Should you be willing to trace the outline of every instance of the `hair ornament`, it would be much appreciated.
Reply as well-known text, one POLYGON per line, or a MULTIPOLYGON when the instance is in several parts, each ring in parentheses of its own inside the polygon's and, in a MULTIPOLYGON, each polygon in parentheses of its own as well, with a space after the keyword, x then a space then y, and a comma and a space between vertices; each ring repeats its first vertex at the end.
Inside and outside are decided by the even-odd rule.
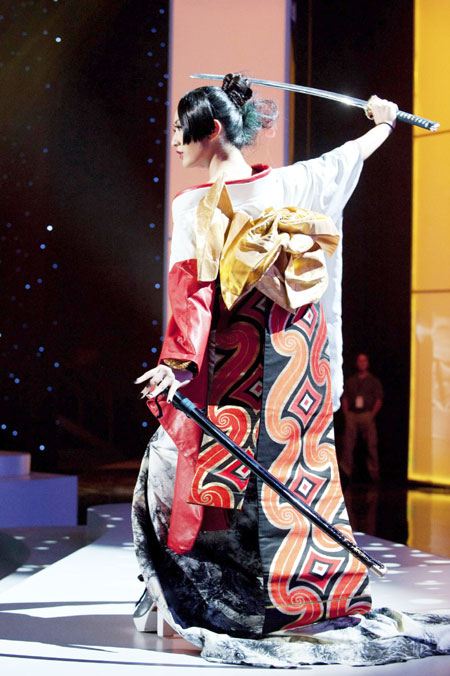
POLYGON ((226 75, 223 80, 222 89, 235 106, 240 110, 248 100, 252 98, 253 93, 246 79, 242 75, 230 73, 226 75))

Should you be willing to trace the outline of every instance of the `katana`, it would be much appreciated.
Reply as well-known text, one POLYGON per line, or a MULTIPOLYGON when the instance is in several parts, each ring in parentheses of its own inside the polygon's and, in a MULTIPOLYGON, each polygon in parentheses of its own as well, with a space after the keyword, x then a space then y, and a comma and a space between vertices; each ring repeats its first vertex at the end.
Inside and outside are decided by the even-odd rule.
POLYGON ((176 391, 173 397, 172 403, 174 407, 196 422, 206 433, 212 437, 281 497, 336 542, 348 551, 356 558, 380 577, 384 576, 387 571, 386 566, 373 558, 345 535, 326 520, 280 481, 210 421, 204 413, 189 399, 176 391))
MULTIPOLYGON (((245 78, 250 84, 260 85, 323 98, 356 107, 363 109, 366 113, 370 118, 370 108, 367 101, 350 96, 310 87, 256 78, 245 78)), ((438 130, 440 124, 416 115, 402 111, 397 111, 397 120, 426 129, 433 132, 438 130)), ((213 80, 218 80, 222 81, 225 76, 214 74, 192 74, 190 78, 213 80)))

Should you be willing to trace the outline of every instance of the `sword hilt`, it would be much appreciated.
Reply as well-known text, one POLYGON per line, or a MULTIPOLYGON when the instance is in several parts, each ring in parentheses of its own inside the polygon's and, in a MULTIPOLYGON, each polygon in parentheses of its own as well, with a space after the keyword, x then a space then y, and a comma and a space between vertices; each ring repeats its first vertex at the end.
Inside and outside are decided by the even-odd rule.
POLYGON ((441 125, 439 123, 429 120, 413 114, 402 111, 397 111, 397 119, 403 122, 423 128, 433 132, 437 131, 441 125))

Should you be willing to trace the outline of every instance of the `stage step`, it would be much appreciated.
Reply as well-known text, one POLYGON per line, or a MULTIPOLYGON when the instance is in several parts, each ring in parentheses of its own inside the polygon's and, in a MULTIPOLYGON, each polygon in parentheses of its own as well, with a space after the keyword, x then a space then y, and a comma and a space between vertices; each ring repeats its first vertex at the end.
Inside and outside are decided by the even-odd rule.
POLYGON ((0 528, 35 526, 77 526, 77 477, 33 472, 25 475, 4 477, 0 477, 0 528))
POLYGON ((8 451, 0 451, 0 478, 7 477, 15 477, 28 475, 30 473, 31 461, 31 456, 29 453, 8 451))

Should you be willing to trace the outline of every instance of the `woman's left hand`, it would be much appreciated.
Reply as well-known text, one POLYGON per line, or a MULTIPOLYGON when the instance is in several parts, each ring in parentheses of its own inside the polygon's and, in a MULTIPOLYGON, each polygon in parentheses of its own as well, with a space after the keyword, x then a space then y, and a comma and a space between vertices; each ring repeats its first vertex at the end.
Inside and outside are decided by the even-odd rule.
POLYGON ((166 365, 162 364, 144 373, 135 380, 135 384, 139 384, 148 381, 141 393, 143 397, 153 398, 168 388, 167 400, 170 404, 176 391, 180 387, 188 383, 193 377, 193 373, 187 369, 173 369, 166 365))

